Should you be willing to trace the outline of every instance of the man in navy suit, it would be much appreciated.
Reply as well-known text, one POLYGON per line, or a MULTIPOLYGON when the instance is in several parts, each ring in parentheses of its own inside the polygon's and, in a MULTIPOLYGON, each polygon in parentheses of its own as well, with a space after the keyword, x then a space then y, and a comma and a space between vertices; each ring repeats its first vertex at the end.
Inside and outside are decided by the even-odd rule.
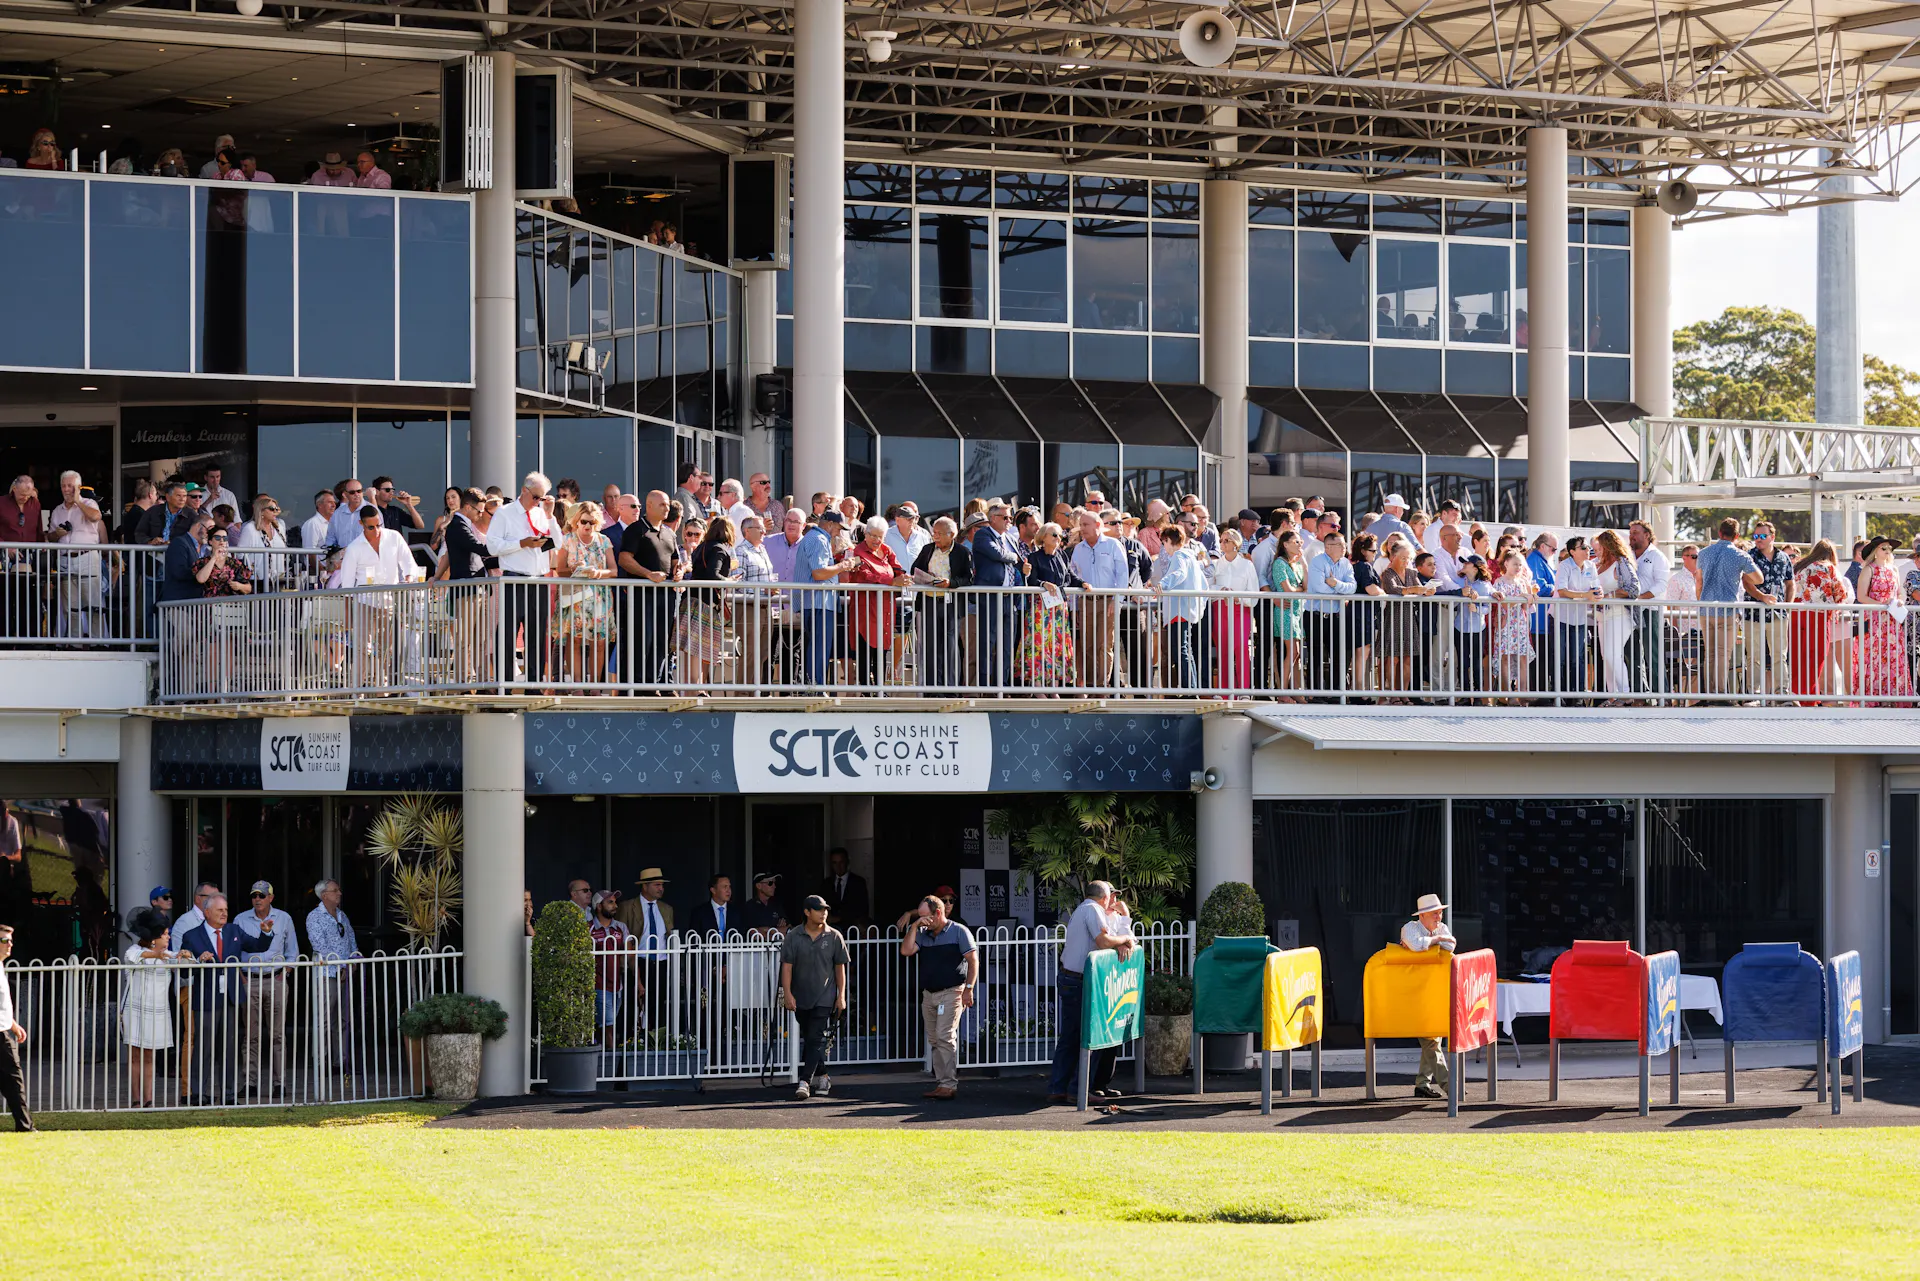
POLYGON ((205 921, 188 929, 179 940, 180 947, 204 965, 192 969, 190 1003, 194 1013, 194 1028, 192 1072, 194 1103, 211 1103, 216 1089, 226 1104, 234 1103, 239 1024, 247 1001, 246 981, 239 964, 242 953, 265 951, 273 945, 272 921, 263 923, 261 936, 252 937, 230 922, 228 902, 223 895, 215 894, 204 903, 205 921))
MULTIPOLYGON (((1028 564, 1018 535, 1011 527, 1011 514, 1008 505, 998 502, 987 507, 988 524, 975 529, 971 554, 975 587, 1015 587, 1024 585, 1028 564)), ((1013 659, 1020 639, 1022 598, 1011 594, 996 594, 980 606, 979 680, 982 685, 1002 690, 1012 687, 1013 659)))

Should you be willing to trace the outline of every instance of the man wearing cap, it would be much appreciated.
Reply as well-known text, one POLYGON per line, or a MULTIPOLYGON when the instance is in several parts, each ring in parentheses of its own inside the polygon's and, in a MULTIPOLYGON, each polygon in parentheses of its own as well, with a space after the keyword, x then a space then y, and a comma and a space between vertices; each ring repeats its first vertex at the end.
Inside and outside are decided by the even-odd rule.
POLYGON ((1393 493, 1387 496, 1382 505, 1382 515, 1369 526, 1366 531, 1374 534, 1383 548, 1392 533, 1399 533, 1417 545, 1418 541, 1411 528, 1404 520, 1408 506, 1401 494, 1393 493))
POLYGON ((650 1004, 641 998, 646 1027, 664 1026, 666 1021, 664 999, 666 989, 656 971, 665 957, 668 936, 674 929, 673 908, 663 900, 668 880, 658 866, 643 869, 636 884, 638 892, 634 898, 621 901, 618 916, 637 941, 640 955, 640 991, 655 994, 650 1004))
MULTIPOLYGON (((173 928, 173 893, 168 886, 157 886, 150 890, 148 910, 154 913, 159 924, 170 930, 173 928)), ((128 921, 141 910, 136 908, 128 913, 128 921)))
POLYGON ((736 910, 737 927, 753 936, 756 932, 761 935, 787 929, 787 922, 776 899, 781 879, 780 873, 764 871, 753 876, 753 898, 736 910))
POLYGON ((963 923, 949 919, 944 901, 930 894, 920 901, 916 918, 903 935, 899 950, 901 957, 919 957, 920 1009, 936 1085, 922 1097, 945 1101, 957 1095, 958 1035, 962 1009, 973 1006, 979 958, 973 935, 963 923))
POLYGON ((783 1007, 795 1014, 802 1036, 801 1064, 794 1099, 803 1102, 816 1093, 824 1097, 831 1091, 831 1078, 826 1073, 826 1031, 832 1017, 846 1008, 847 968, 851 957, 842 933, 827 924, 828 906, 818 894, 805 898, 803 927, 786 933, 780 950, 780 994, 783 1007))
MULTIPOLYGON (((1409 951, 1422 952, 1437 947, 1451 953, 1456 947, 1455 937, 1443 918, 1446 907, 1437 894, 1427 893, 1419 897, 1413 918, 1402 927, 1400 941, 1409 951)), ((1438 1037, 1421 1040, 1421 1055, 1415 1079, 1415 1094, 1421 1098, 1446 1099, 1450 1077, 1438 1037)))
MULTIPOLYGON (((596 1017, 607 1047, 612 1049, 619 1041, 617 1026, 626 975, 632 958, 620 954, 635 950, 635 942, 629 929, 617 916, 620 903, 619 890, 601 890, 592 895, 590 933, 597 958, 596 971, 596 1017)), ((644 986, 636 979, 636 999, 644 999, 644 986)))
POLYGON ((822 512, 815 526, 808 530, 795 549, 793 578, 811 589, 796 592, 802 623, 804 684, 823 690, 833 684, 833 661, 838 633, 839 593, 835 590, 842 576, 855 570, 857 563, 851 555, 836 561, 832 542, 843 526, 842 513, 831 506, 822 512))
POLYGON ((256 880, 250 889, 251 910, 241 912, 233 922, 249 939, 267 938, 267 949, 245 956, 249 998, 241 1026, 245 1048, 245 1079, 247 1094, 259 1095, 264 1085, 269 1096, 284 1094, 287 1075, 285 1043, 290 977, 286 964, 299 959, 299 945, 291 915, 273 906, 274 888, 267 880, 256 880), (263 1050, 267 1063, 262 1066, 263 1050))

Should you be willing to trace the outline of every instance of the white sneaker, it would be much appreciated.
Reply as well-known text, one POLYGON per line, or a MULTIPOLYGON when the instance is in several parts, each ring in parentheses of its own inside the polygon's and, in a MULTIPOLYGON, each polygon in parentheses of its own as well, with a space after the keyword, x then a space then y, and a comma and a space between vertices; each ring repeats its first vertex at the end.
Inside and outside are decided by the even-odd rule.
POLYGON ((811 1096, 809 1085, 803 1081, 797 1084, 793 1096, 794 1101, 807 1101, 811 1096))
POLYGON ((821 1097, 829 1096, 832 1088, 832 1077, 823 1073, 814 1079, 812 1086, 812 1093, 821 1097))

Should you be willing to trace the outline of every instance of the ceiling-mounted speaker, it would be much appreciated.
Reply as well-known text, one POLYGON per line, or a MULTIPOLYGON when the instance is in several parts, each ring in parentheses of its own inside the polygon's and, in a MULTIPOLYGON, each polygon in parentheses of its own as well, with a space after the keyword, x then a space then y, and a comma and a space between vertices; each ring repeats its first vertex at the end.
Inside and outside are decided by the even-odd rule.
POLYGON ((1220 11, 1204 10, 1193 14, 1182 23, 1179 34, 1179 45, 1184 56, 1195 65, 1206 67, 1221 66, 1233 56, 1237 33, 1230 19, 1220 11))
POLYGON ((1697 205, 1699 192, 1694 185, 1684 180, 1677 179, 1659 185, 1656 194, 1656 202, 1662 210, 1673 216, 1683 216, 1693 211, 1697 205))

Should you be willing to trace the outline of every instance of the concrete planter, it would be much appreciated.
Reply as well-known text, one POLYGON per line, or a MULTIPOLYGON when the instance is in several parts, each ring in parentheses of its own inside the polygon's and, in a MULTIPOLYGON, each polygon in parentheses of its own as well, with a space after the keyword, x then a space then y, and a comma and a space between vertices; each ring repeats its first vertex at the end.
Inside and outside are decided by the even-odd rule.
POLYGON ((546 1093, 571 1095, 596 1093, 602 1050, 597 1046, 566 1048, 542 1046, 540 1064, 546 1079, 545 1089, 546 1093))
POLYGON ((482 1038, 479 1033, 446 1033, 426 1036, 425 1041, 427 1063, 434 1097, 443 1101, 466 1102, 476 1099, 480 1073, 482 1038))
POLYGON ((1189 1068, 1192 1031, 1192 1014, 1145 1015, 1143 1021, 1148 1074, 1152 1076, 1177 1076, 1185 1074, 1189 1068))

